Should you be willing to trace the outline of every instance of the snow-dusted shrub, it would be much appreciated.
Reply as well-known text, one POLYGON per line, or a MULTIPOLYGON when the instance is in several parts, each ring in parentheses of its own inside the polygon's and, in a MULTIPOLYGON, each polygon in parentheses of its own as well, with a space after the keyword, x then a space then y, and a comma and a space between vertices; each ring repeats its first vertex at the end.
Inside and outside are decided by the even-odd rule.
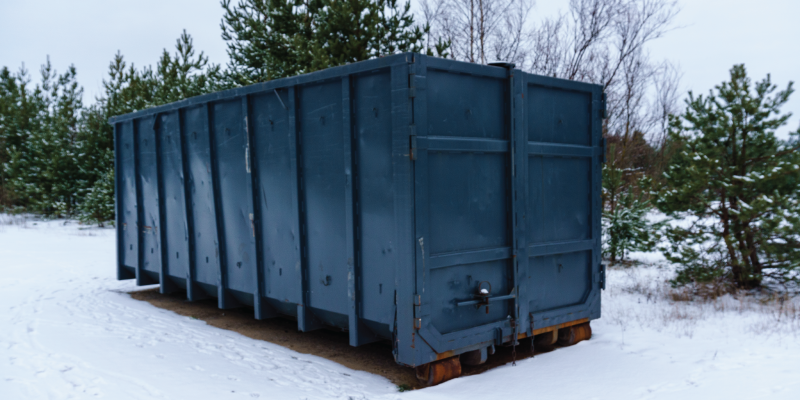
POLYGON ((603 167, 603 188, 605 200, 605 205, 602 215, 603 241, 603 255, 610 260, 613 265, 617 260, 624 261, 626 253, 633 251, 651 251, 655 245, 660 224, 651 223, 647 218, 647 214, 652 208, 649 200, 644 197, 644 191, 640 189, 638 194, 634 193, 636 189, 647 188, 651 186, 651 180, 645 177, 635 181, 635 185, 627 183, 628 179, 624 176, 626 171, 617 166, 614 149, 612 145, 609 160, 603 167))

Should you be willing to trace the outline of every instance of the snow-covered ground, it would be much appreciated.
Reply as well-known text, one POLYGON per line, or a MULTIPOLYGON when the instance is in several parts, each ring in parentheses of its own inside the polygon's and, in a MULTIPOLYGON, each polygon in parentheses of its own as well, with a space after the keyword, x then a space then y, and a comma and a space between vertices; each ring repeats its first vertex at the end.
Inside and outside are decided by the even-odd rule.
MULTIPOLYGON (((435 387, 403 393, 383 377, 353 370, 324 359, 295 352, 274 344, 258 341, 132 299, 125 293, 135 289, 133 281, 114 280, 114 229, 87 228, 63 221, 35 222, 0 215, 0 399, 79 398, 140 399, 221 399, 225 398, 310 399, 484 399, 507 398, 613 399, 800 399, 800 315, 777 308, 777 304, 727 298, 711 303, 674 302, 666 300, 664 281, 671 270, 654 266, 610 270, 608 289, 604 294, 603 318, 594 322, 592 340, 488 371, 480 375, 458 378, 435 387)), ((658 258, 645 254, 635 256, 658 262, 658 258)))

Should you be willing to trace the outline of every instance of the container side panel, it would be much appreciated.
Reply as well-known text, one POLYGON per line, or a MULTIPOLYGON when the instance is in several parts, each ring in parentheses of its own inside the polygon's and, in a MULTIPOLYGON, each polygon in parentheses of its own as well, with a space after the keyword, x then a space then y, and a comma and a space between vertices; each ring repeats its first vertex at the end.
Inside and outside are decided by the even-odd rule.
POLYGON ((196 281, 211 285, 218 285, 219 268, 217 231, 213 190, 208 125, 208 119, 205 105, 198 107, 190 108, 185 111, 185 135, 189 172, 188 183, 190 187, 192 210, 192 217, 195 238, 194 253, 196 281))
POLYGON ((357 207, 360 217, 360 227, 359 232, 361 255, 361 318, 386 324, 393 322, 394 286, 394 269, 396 265, 397 240, 396 239, 394 201, 396 194, 392 156, 392 140, 391 77, 388 69, 377 73, 357 77, 354 83, 354 120, 357 142, 357 168, 359 172, 359 197, 357 207))
POLYGON ((561 254, 557 254, 530 258, 529 268, 530 308, 530 312, 539 312, 581 304, 591 288, 592 251, 582 251, 561 254))
POLYGON ((142 242, 142 248, 140 253, 143 257, 142 266, 144 270, 156 273, 161 273, 161 261, 160 234, 161 225, 160 221, 159 206, 157 159, 156 141, 155 132, 153 128, 153 118, 136 119, 139 160, 139 165, 138 177, 140 185, 142 203, 141 215, 144 219, 140 226, 142 242))
MULTIPOLYGON (((475 263, 444 268, 435 269, 430 272, 431 287, 435 290, 436 296, 432 297, 431 306, 431 320, 434 327, 442 334, 450 333, 506 319, 509 314, 508 304, 509 300, 494 302, 488 308, 488 314, 485 306, 477 307, 476 305, 458 306, 456 302, 472 300, 481 281, 491 283, 491 291, 494 297, 510 293, 510 280, 507 275, 507 269, 508 261, 503 260, 489 262, 475 263)), ((489 288, 488 284, 482 283, 481 288, 489 288)))
POLYGON ((342 133, 342 105, 341 80, 303 87, 299 97, 299 113, 300 125, 307 228, 309 306, 342 314, 347 314, 347 256, 346 247, 344 149, 342 133))
POLYGON ((591 94, 587 92, 579 92, 541 86, 530 86, 528 90, 528 107, 529 127, 528 136, 530 141, 539 142, 591 146, 591 94))
POLYGON ((121 204, 117 205, 120 219, 121 241, 119 251, 122 252, 121 261, 125 266, 136 269, 138 262, 138 234, 136 182, 133 125, 129 122, 119 123, 119 142, 117 151, 120 152, 120 170, 118 174, 120 178, 119 188, 120 192, 118 197, 121 204))
POLYGON ((162 171, 163 186, 162 200, 164 204, 164 218, 161 222, 166 234, 166 242, 161 244, 165 247, 165 252, 168 262, 168 274, 178 278, 184 279, 188 276, 189 260, 189 234, 186 216, 186 209, 183 167, 179 121, 178 111, 161 116, 160 124, 161 128, 159 140, 161 156, 160 163, 162 171))
POLYGON ((585 240, 591 239, 591 158, 542 157, 534 156, 529 158, 529 239, 529 243, 539 243, 585 240))
POLYGON ((430 227, 430 251, 432 256, 443 253, 504 247, 509 245, 508 213, 506 166, 508 154, 476 153, 439 153, 429 152, 430 227))
POLYGON ((223 264, 227 274, 227 288, 251 294, 255 291, 254 273, 257 262, 255 250, 255 235, 250 194, 247 190, 250 178, 247 163, 247 138, 243 124, 242 105, 240 98, 232 101, 213 104, 214 140, 219 177, 218 181, 221 207, 219 211, 222 215, 225 251, 223 253, 225 257, 223 264))
POLYGON ((506 139, 508 135, 505 126, 505 116, 504 87, 505 81, 497 79, 451 73, 429 69, 427 77, 428 115, 428 134, 435 136, 451 136, 481 138, 506 139))
POLYGON ((251 102, 252 127, 254 140, 253 147, 257 162, 254 168, 258 169, 259 183, 254 189, 257 193, 261 208, 262 220, 258 226, 261 231, 264 259, 264 285, 266 297, 281 301, 299 304, 303 301, 299 297, 301 281, 299 217, 296 212, 296 200, 293 190, 297 179, 294 175, 290 148, 295 138, 289 127, 289 111, 283 105, 288 104, 287 91, 279 91, 253 96, 251 102), (277 95, 282 95, 282 102, 278 99, 277 95))

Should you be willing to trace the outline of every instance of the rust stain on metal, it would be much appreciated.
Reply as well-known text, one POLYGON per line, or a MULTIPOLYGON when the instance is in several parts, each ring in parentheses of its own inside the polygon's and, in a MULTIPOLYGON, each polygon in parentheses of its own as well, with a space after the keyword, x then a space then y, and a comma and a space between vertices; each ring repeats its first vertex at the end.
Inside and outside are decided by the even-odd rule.
POLYGON ((416 367, 416 375, 419 380, 428 385, 435 385, 460 376, 462 372, 461 369, 461 364, 458 357, 453 357, 442 360, 436 361, 416 367))
POLYGON ((550 346, 554 345, 557 341, 558 337, 558 330, 553 330, 536 336, 534 339, 534 345, 539 346, 543 345, 546 346, 550 346))
POLYGON ((533 330, 532 335, 536 335, 552 331, 557 329, 561 329, 589 322, 589 318, 584 318, 577 320, 573 321, 555 325, 549 327, 541 328, 533 330))
POLYGON ((564 329, 560 329, 558 333, 558 344, 562 346, 568 346, 573 345, 581 341, 590 339, 592 335, 590 324, 586 322, 578 325, 574 325, 564 329))
POLYGON ((451 351, 447 351, 442 353, 438 353, 437 356, 437 360, 442 360, 453 357, 456 355, 452 349, 451 351))

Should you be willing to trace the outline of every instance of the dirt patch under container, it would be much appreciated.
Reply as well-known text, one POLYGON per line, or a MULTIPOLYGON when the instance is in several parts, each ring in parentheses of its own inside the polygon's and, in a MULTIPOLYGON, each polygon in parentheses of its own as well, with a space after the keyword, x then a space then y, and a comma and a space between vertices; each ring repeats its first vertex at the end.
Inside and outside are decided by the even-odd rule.
MULTIPOLYGON (((236 332, 250 338, 277 344, 301 353, 315 355, 338 363, 354 370, 364 371, 382 376, 404 389, 417 389, 423 385, 416 379, 414 368, 397 365, 392 355, 391 342, 380 342, 354 347, 350 346, 348 333, 326 329, 307 332, 298 332, 296 321, 286 318, 275 318, 264 320, 254 320, 252 308, 245 308, 220 310, 216 299, 188 302, 185 291, 161 295, 157 289, 129 292, 132 298, 150 303, 154 306, 203 321, 212 326, 236 332)), ((514 347, 498 347, 494 355, 490 355, 486 363, 476 366, 462 365, 462 376, 473 375, 514 361, 514 347)), ((516 349, 516 360, 532 357, 530 339, 522 339, 516 349)), ((543 347, 536 347, 536 354, 551 351, 557 346, 543 347)))

